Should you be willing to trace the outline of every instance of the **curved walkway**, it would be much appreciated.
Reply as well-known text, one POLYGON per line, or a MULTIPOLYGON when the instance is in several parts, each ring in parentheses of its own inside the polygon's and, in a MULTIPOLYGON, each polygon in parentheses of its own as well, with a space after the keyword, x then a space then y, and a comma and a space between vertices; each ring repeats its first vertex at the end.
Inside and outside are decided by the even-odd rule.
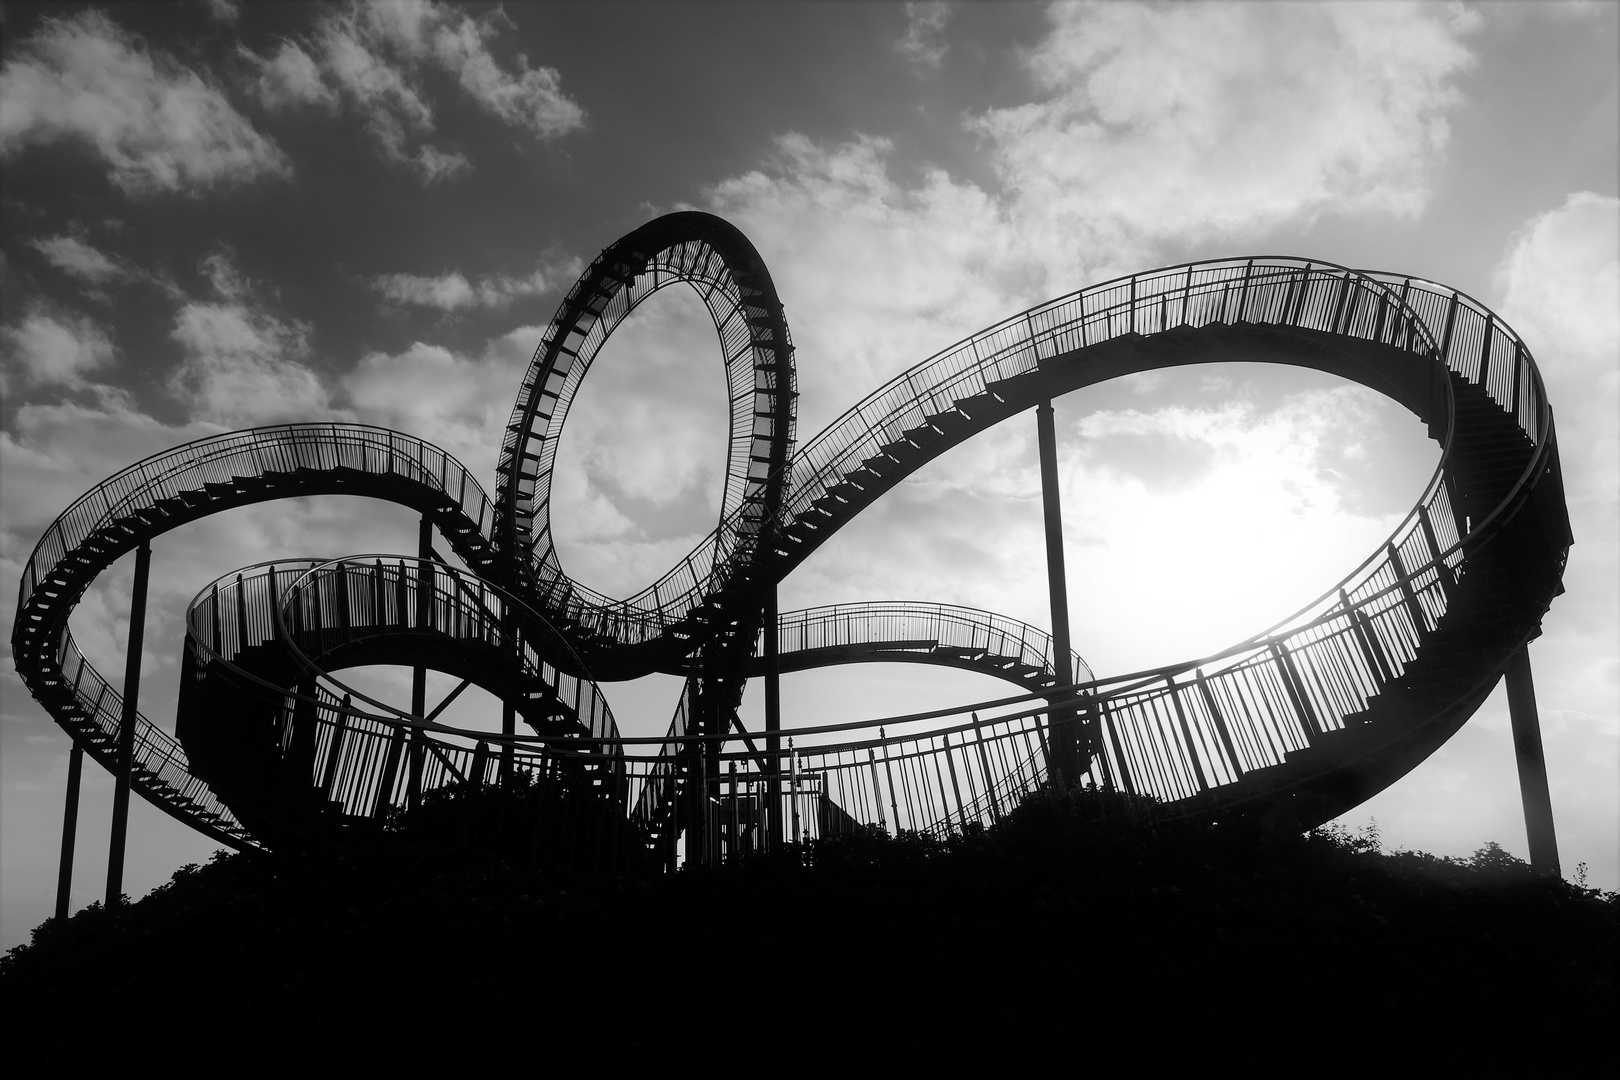
MULTIPOLYGON (((1417 506, 1381 549, 1298 615, 1221 653, 1150 672, 1054 687, 1046 636, 991 615, 927 604, 877 604, 789 613, 778 622, 784 669, 879 658, 976 668, 1032 689, 1021 715, 947 724, 948 732, 826 743, 801 751, 826 800, 836 779, 847 805, 899 808, 894 778, 879 779, 877 748, 934 765, 935 783, 920 776, 909 824, 923 828, 997 815, 1006 798, 1040 783, 1045 710, 1055 701, 1073 702, 1090 778, 1208 814, 1244 805, 1303 828, 1333 817, 1391 783, 1439 746, 1482 702, 1556 596, 1570 538, 1550 409, 1529 351, 1492 313, 1464 295, 1424 281, 1284 258, 1223 260, 1157 270, 1092 287, 1009 318, 897 376, 794 451, 792 345, 767 271, 746 238, 718 218, 689 213, 658 219, 605 250, 568 295, 525 376, 504 444, 494 501, 444 452, 406 435, 355 425, 290 425, 204 439, 136 464, 83 495, 45 532, 24 573, 12 645, 19 672, 53 717, 103 765, 114 765, 118 696, 76 651, 66 618, 93 577, 123 553, 188 520, 253 501, 325 493, 365 494, 411 506, 433 523, 472 574, 399 566, 394 589, 432 578, 434 602, 376 603, 366 624, 347 598, 385 578, 381 565, 337 564, 325 574, 362 655, 424 663, 423 633, 439 633, 463 659, 427 657, 510 690, 509 679, 574 680, 576 703, 600 692, 584 677, 630 678, 656 669, 688 672, 688 688, 664 744, 709 743, 713 765, 757 762, 759 749, 714 754, 734 733, 736 703, 754 659, 769 591, 841 526, 914 470, 980 431, 1062 393, 1136 371, 1237 358, 1314 367, 1372 387, 1417 413, 1444 449, 1440 466, 1417 506), (621 601, 594 595, 563 574, 549 539, 549 484, 557 437, 574 393, 609 333, 649 294, 676 281, 695 286, 714 318, 722 343, 733 412, 730 464, 720 526, 696 550, 646 591, 621 601), (501 676, 467 659, 470 639, 509 641, 511 625, 475 593, 481 579, 531 610, 535 636, 551 642, 501 676)), ((396 744, 403 730, 432 731, 443 781, 487 773, 488 741, 434 727, 424 716, 361 714, 330 686, 301 691, 324 652, 303 649, 311 633, 334 629, 330 613, 276 643, 299 646, 306 662, 256 672, 277 693, 281 754, 300 743, 298 788, 332 790, 339 732, 373 725, 374 740, 396 744), (291 735, 299 708, 317 715, 314 753, 291 735)), ((182 820, 237 847, 257 841, 174 740, 142 718, 137 727, 134 788, 182 820)), ((698 779, 667 756, 597 785, 648 823, 675 810, 673 791, 698 779)), ((549 730, 506 752, 532 770, 575 755, 549 730)), ((352 766, 369 777, 370 816, 397 799, 385 752, 352 766)), ((277 592, 270 575, 263 626, 313 614, 277 592)), ((612 739, 612 728, 573 712, 572 739, 612 739)), ((187 638, 197 676, 228 658, 187 638)))

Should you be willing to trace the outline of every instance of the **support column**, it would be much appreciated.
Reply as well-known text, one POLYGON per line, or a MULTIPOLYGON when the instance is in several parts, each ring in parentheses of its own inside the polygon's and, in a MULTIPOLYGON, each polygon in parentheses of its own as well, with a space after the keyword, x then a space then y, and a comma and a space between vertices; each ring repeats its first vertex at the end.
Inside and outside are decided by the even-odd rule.
POLYGON ((71 749, 64 813, 58 887, 55 916, 60 922, 69 916, 71 884, 73 871, 77 816, 80 796, 83 756, 83 749, 75 742, 71 749))
MULTIPOLYGON (((432 555, 432 523, 425 514, 419 522, 419 543, 418 558, 422 561, 418 571, 416 625, 419 631, 425 630, 428 625, 431 612, 431 595, 432 573, 429 565, 432 555)), ((409 756, 409 780, 407 798, 407 808, 414 810, 420 803, 426 747, 426 732, 419 728, 413 730, 409 756)), ((411 715, 420 721, 426 714, 426 666, 418 665, 413 668, 412 681, 411 715)))
POLYGON ((137 550, 133 584, 123 695, 123 706, 118 734, 114 796, 105 905, 110 908, 118 902, 123 893, 122 884, 124 868, 135 729, 138 718, 138 702, 151 549, 148 541, 143 541, 137 550))
MULTIPOLYGON (((1038 404, 1036 410, 1054 657, 1054 674, 1058 686, 1069 686, 1074 682, 1071 652, 1054 416, 1050 400, 1038 404)), ((1072 705, 1050 710, 1048 774, 1060 788, 1078 783, 1080 768, 1076 750, 1075 709, 1072 705)))
MULTIPOLYGON (((516 710, 514 701, 509 697, 503 697, 502 708, 501 733, 506 737, 501 743, 497 776, 500 784, 504 786, 512 782, 515 771, 515 745, 512 739, 516 730, 516 710)), ((514 671, 521 668, 522 651, 518 639, 515 610, 511 605, 503 602, 502 617, 502 646, 510 650, 514 671)))
POLYGON ((1532 868, 1555 877, 1560 874, 1560 865, 1527 644, 1515 654, 1506 671, 1506 687, 1532 868))
POLYGON ((512 701, 503 701, 502 712, 502 735, 509 737, 501 743, 498 771, 498 782, 505 785, 511 781, 515 767, 515 745, 510 738, 515 735, 515 723, 516 711, 512 701))
POLYGON ((766 591, 763 624, 765 667, 765 725, 768 768, 766 779, 765 820, 768 850, 774 848, 781 842, 782 830, 780 795, 780 759, 781 743, 779 733, 781 728, 778 584, 772 583, 766 591))

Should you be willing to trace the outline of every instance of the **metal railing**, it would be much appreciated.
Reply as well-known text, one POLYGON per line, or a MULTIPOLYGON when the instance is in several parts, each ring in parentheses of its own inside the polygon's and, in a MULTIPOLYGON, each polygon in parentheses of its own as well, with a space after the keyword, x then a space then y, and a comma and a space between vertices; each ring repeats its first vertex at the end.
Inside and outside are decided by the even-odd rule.
POLYGON ((743 264, 758 259, 745 237, 719 222, 727 236, 710 235, 715 223, 656 224, 633 235, 660 249, 649 256, 627 237, 603 252, 567 294, 526 372, 502 444, 498 502, 532 577, 533 601, 565 624, 581 626, 580 645, 589 646, 585 634, 626 645, 656 640, 707 597, 721 591, 732 572, 754 560, 774 489, 785 489, 791 468, 795 391, 791 341, 777 301, 743 264), (549 518, 550 477, 561 423, 592 361, 616 327, 645 299, 666 286, 691 283, 713 318, 724 356, 732 418, 721 522, 701 547, 675 566, 657 587, 629 599, 614 600, 571 580, 562 570, 551 541, 549 518), (777 349, 786 349, 786 365, 778 363, 777 349))
MULTIPOLYGON (((1012 681, 1027 682, 1024 672, 1038 672, 1049 683, 1055 670, 1051 634, 1029 624, 987 611, 947 604, 889 601, 824 606, 781 613, 778 622, 778 649, 785 666, 794 666, 794 655, 831 650, 865 649, 883 659, 894 659, 890 654, 911 652, 923 659, 946 649, 978 661, 962 665, 1005 677, 1013 670, 1012 681)), ((1070 653, 1074 678, 1086 682, 1093 677, 1090 667, 1077 652, 1070 653)), ((756 656, 763 653, 763 644, 756 648, 756 656)))
MULTIPOLYGON (((395 707, 350 687, 322 667, 322 657, 371 639, 423 636, 459 650, 485 653, 494 664, 511 668, 524 700, 553 722, 543 736, 549 743, 584 737, 587 750, 604 756, 592 766, 600 779, 618 776, 617 727, 607 701, 594 681, 558 669, 552 660, 569 654, 567 643, 528 606, 475 575, 436 562, 395 556, 357 556, 334 561, 288 560, 247 568, 207 586, 187 608, 187 643, 201 679, 224 677, 243 690, 271 703, 284 754, 295 753, 293 732, 304 715, 320 729, 305 766, 308 782, 322 787, 323 798, 341 802, 350 816, 375 817, 405 795, 397 748, 414 730, 432 738, 423 791, 466 778, 473 764, 466 754, 501 737, 466 732, 395 707), (298 674, 295 686, 262 678, 265 664, 248 659, 255 652, 298 674)), ((532 772, 544 751, 527 748, 521 768, 532 772)), ((198 717, 200 723, 241 723, 240 716, 198 717)))
MULTIPOLYGON (((247 501, 241 489, 263 483, 266 475, 297 475, 310 469, 329 475, 339 469, 404 480, 441 496, 459 510, 469 529, 450 541, 471 556, 486 542, 493 513, 481 487, 458 461, 428 442, 385 429, 346 424, 296 424, 246 430, 202 439, 145 458, 96 485, 70 505, 41 535, 23 571, 12 640, 19 671, 37 697, 47 697, 60 685, 72 687, 72 702, 59 706, 73 719, 58 718, 71 732, 87 724, 115 741, 121 720, 122 698, 79 651, 65 625, 69 613, 87 584, 123 551, 181 521, 190 520, 211 501, 233 505, 247 501)), ((137 713, 133 784, 160 805, 227 843, 243 846, 246 833, 203 781, 191 773, 185 751, 174 738, 137 713)))

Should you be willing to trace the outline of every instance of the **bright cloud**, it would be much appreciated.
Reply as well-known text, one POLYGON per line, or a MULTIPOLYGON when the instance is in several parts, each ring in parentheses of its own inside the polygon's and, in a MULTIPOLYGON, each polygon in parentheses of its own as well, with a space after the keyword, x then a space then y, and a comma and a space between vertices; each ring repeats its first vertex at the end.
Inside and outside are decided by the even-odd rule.
POLYGON ((260 101, 270 108, 275 109, 301 105, 336 105, 336 93, 325 84, 320 70, 314 59, 296 42, 284 41, 276 52, 268 57, 261 57, 240 46, 238 52, 259 71, 252 87, 260 101))
POLYGON ((507 21, 500 10, 478 18, 447 5, 427 0, 405 3, 357 1, 323 15, 313 35, 306 42, 285 42, 271 58, 241 50, 258 72, 255 89, 267 106, 329 105, 339 96, 359 114, 385 157, 414 170, 427 184, 449 178, 472 167, 464 154, 443 149, 426 141, 438 129, 425 77, 430 70, 450 75, 477 106, 509 126, 525 129, 545 141, 585 126, 584 110, 561 90, 561 76, 555 68, 533 67, 521 53, 509 66, 498 61, 488 48, 507 21))
POLYGON ((182 361, 169 380, 170 391, 189 406, 197 419, 232 426, 248 426, 283 421, 312 420, 332 416, 327 391, 316 373, 303 363, 310 353, 308 326, 295 320, 284 319, 258 305, 250 286, 227 256, 216 254, 203 260, 202 269, 216 293, 212 300, 189 300, 177 311, 170 337, 182 348, 182 361))
POLYGON ((1041 299, 1044 274, 1032 266, 1024 241, 988 193, 933 169, 914 189, 896 181, 890 171, 891 144, 868 137, 828 148, 796 134, 778 139, 773 158, 761 169, 721 182, 709 195, 709 208, 737 224, 762 252, 786 305, 799 354, 800 430, 806 438, 885 379, 974 330, 1041 299))
POLYGON ((291 168, 282 152, 233 107, 220 90, 195 71, 163 52, 153 52, 98 11, 87 11, 70 18, 49 20, 0 71, 0 156, 10 157, 28 146, 72 139, 90 146, 108 167, 111 181, 129 195, 162 191, 195 193, 219 184, 247 182, 262 176, 286 176, 291 168))
POLYGON ((35 306, 17 326, 0 327, 0 341, 4 342, 4 354, 7 367, 21 372, 29 384, 74 389, 84 387, 87 374, 111 367, 115 361, 114 347, 106 332, 88 318, 35 306))
POLYGON ((42 253, 52 266, 91 285, 101 285, 128 277, 128 272, 116 262, 100 251, 73 236, 59 235, 32 241, 32 246, 42 253))
POLYGON ((1120 241, 1226 235, 1329 212, 1413 215, 1423 206, 1448 135, 1446 113, 1460 100, 1452 82, 1472 61, 1461 40, 1479 20, 1459 7, 1346 4, 1145 5, 1085 4, 1050 8, 1051 32, 1028 58, 1029 69, 1049 96, 1017 107, 989 110, 973 126, 993 141, 996 168, 1021 213, 1068 236, 1120 241))
POLYGON ((379 275, 371 279, 370 286, 389 301, 398 304, 432 308, 447 312, 481 308, 502 309, 521 297, 537 295, 555 289, 566 280, 577 275, 580 269, 578 259, 543 266, 527 276, 486 275, 473 282, 458 270, 437 276, 396 273, 379 275))
POLYGON ((500 442, 516 390, 543 329, 525 325, 489 342, 478 356, 461 355, 439 345, 417 342, 396 355, 378 351, 366 354, 340 384, 359 420, 401 430, 428 440, 454 454, 492 492, 500 442))

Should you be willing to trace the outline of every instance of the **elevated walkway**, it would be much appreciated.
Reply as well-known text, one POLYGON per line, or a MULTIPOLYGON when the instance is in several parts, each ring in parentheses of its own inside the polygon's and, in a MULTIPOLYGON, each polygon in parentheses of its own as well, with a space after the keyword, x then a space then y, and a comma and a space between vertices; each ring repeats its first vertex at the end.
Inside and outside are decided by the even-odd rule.
POLYGON ((942 829, 998 818, 1010 801, 1046 782, 1050 710, 1073 709, 1089 780, 1156 797, 1185 814, 1259 813, 1291 829, 1328 821, 1408 773, 1473 714, 1539 627, 1559 584, 1570 539, 1551 410, 1529 351, 1495 315, 1465 295, 1425 281, 1286 258, 1222 260, 1156 270, 1091 287, 1014 316, 901 373, 805 443, 795 446, 793 348, 767 271, 740 232, 702 213, 655 221, 608 248, 569 293, 526 374, 506 434, 493 501, 448 454, 406 435, 355 425, 286 425, 204 439, 136 464, 83 495, 47 530, 24 571, 12 649, 29 690, 92 757, 113 768, 121 702, 67 633, 68 615, 90 581, 124 552, 207 514, 267 499, 337 493, 383 498, 421 512, 469 571, 408 560, 306 564, 283 593, 277 572, 251 568, 202 595, 190 611, 179 742, 137 718, 134 789, 190 825, 236 847, 278 842, 322 815, 369 820, 434 785, 490 776, 491 762, 526 771, 588 767, 591 783, 658 846, 671 842, 683 811, 781 768, 782 757, 735 722, 744 680, 760 671, 767 598, 781 579, 895 484, 970 437, 1058 395, 1137 371, 1232 359, 1313 367, 1365 385, 1411 409, 1442 447, 1441 463, 1419 503, 1379 550, 1295 616, 1219 653, 1152 671, 1100 678, 1078 665, 1073 685, 1059 685, 1045 633, 987 613, 902 601, 791 612, 775 624, 782 670, 873 660, 939 664, 994 674, 1021 692, 986 709, 841 730, 806 733, 796 753, 831 806, 810 817, 942 829), (731 451, 720 525, 649 589, 621 601, 594 594, 565 575, 548 536, 553 453, 570 402, 607 335, 651 293, 676 282, 697 286, 719 331, 732 406, 731 451), (512 702, 530 731, 502 737, 455 731, 424 716, 347 700, 331 673, 351 664, 384 662, 446 669, 512 702), (657 670, 686 674, 688 687, 662 740, 620 740, 591 677, 626 680, 657 670), (399 745, 418 755, 408 783, 399 780, 399 745))

